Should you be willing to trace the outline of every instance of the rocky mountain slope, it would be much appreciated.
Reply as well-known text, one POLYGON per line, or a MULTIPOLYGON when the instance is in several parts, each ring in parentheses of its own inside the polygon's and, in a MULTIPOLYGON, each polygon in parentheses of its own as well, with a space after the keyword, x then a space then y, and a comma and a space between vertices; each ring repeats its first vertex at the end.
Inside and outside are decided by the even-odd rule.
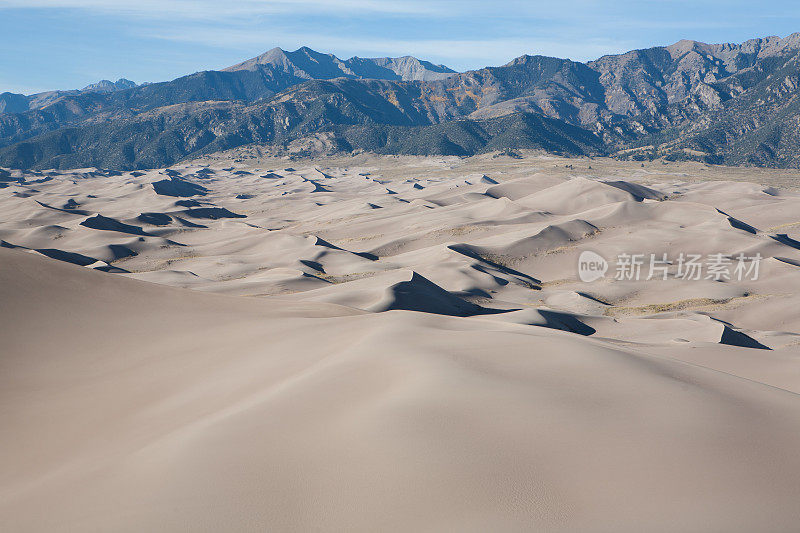
POLYGON ((84 92, 111 92, 133 88, 137 86, 136 83, 124 78, 122 78, 114 82, 107 80, 102 80, 96 83, 88 85, 81 90, 84 92))
POLYGON ((326 137, 325 150, 371 150, 376 152, 470 154, 493 149, 538 147, 570 154, 610 153, 622 158, 702 159, 708 162, 773 166, 800 165, 797 94, 800 83, 800 33, 785 38, 771 37, 734 44, 712 45, 691 41, 604 57, 588 63, 540 56, 522 56, 502 66, 455 74, 449 69, 412 58, 342 59, 305 48, 289 53, 278 48, 222 71, 201 72, 167 82, 108 93, 85 93, 64 96, 34 111, 0 114, 0 165, 12 167, 63 168, 97 165, 123 169, 166 166, 190 155, 252 143, 265 143, 280 148, 308 137, 326 137), (512 134, 488 134, 502 124, 512 128, 512 134))
POLYGON ((0 114, 7 113, 19 113, 47 106, 53 103, 62 97, 84 93, 108 93, 137 87, 136 83, 125 78, 121 78, 115 82, 108 80, 103 80, 89 85, 79 90, 62 90, 50 91, 28 95, 6 92, 0 94, 0 114))
POLYGON ((289 52, 279 48, 272 49, 263 54, 222 70, 227 72, 246 71, 260 72, 267 76, 280 72, 301 80, 320 79, 332 79, 337 77, 410 81, 415 80, 434 80, 447 78, 457 72, 443 65, 437 65, 409 56, 394 58, 362 58, 354 57, 343 61, 332 54, 322 54, 305 46, 293 52, 289 52))

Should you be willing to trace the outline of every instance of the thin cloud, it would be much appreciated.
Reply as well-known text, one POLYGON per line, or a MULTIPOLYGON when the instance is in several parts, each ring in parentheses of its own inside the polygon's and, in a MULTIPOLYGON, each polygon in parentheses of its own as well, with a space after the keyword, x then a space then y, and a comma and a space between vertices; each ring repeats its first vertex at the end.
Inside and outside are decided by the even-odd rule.
POLYGON ((713 42, 742 41, 754 37, 794 31, 798 23, 796 9, 780 9, 780 18, 768 19, 779 10, 742 2, 727 3, 721 11, 722 0, 619 0, 611 3, 597 0, 496 0, 490 4, 481 0, 0 0, 0 19, 8 36, 0 48, 6 60, 0 68, 2 78, 19 78, 18 84, 68 86, 88 83, 87 76, 97 71, 116 73, 122 64, 127 77, 156 81, 195 70, 221 68, 276 46, 292 50, 304 45, 342 57, 413 55, 461 70, 502 64, 523 54, 540 54, 584 61, 637 48, 670 44, 684 38, 713 42), (8 60, 14 57, 26 57, 24 62, 8 60))
POLYGON ((312 33, 286 32, 276 28, 253 30, 206 28, 185 28, 178 30, 172 29, 147 33, 151 38, 201 44, 240 50, 247 50, 255 54, 276 46, 288 49, 294 49, 304 45, 326 52, 333 52, 342 57, 357 55, 393 56, 412 55, 439 61, 450 61, 457 65, 468 64, 472 67, 503 63, 524 54, 548 55, 573 59, 579 61, 593 59, 605 54, 622 52, 630 49, 631 43, 619 41, 597 40, 586 42, 567 42, 556 40, 524 38, 451 39, 390 39, 350 37, 312 33))
POLYGON ((350 13, 399 15, 435 15, 444 16, 450 11, 441 4, 416 0, 393 1, 389 2, 378 0, 240 0, 236 2, 220 2, 212 0, 172 0, 168 2, 161 0, 119 0, 112 2, 105 0, 0 0, 0 9, 60 9, 87 10, 94 14, 101 13, 143 17, 154 19, 175 19, 224 20, 263 15, 282 15, 318 13, 350 13))

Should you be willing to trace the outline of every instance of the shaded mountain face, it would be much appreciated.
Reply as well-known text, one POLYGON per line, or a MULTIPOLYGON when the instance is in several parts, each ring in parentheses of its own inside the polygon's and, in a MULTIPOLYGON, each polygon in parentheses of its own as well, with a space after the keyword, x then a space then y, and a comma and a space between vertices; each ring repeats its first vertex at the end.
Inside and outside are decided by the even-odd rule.
POLYGON ((93 93, 97 92, 108 93, 137 87, 136 82, 122 78, 114 82, 107 80, 102 80, 98 82, 87 86, 79 90, 65 90, 49 91, 30 95, 26 95, 7 92, 0 94, 0 114, 7 113, 19 113, 44 107, 53 103, 62 97, 84 93, 93 93))
MULTIPOLYGON (((738 44, 710 45, 691 41, 604 57, 588 63, 540 56, 522 56, 505 65, 461 73, 412 58, 344 59, 302 48, 292 53, 277 49, 221 71, 201 72, 166 82, 107 93, 92 92, 63 96, 34 111, 0 114, 0 166, 36 168, 98 166, 124 169, 167 165, 193 155, 254 142, 281 146, 307 137, 324 135, 329 150, 370 150, 397 153, 475 153, 492 149, 535 147, 572 154, 607 153, 626 158, 694 158, 716 163, 798 166, 800 106, 796 101, 800 78, 800 33, 784 38, 771 37, 738 44), (510 135, 500 135, 497 124, 515 128, 510 135)), ((9 97, 8 109, 17 104, 9 97)))
POLYGON ((29 109, 28 99, 25 95, 7 92, 0 93, 0 113, 18 113, 26 111, 29 109))
POLYGON ((125 169, 162 167, 190 156, 224 150, 251 143, 285 146, 296 140, 322 135, 326 146, 332 151, 368 150, 381 153, 469 155, 495 149, 518 148, 536 148, 573 155, 602 154, 605 150, 597 136, 581 128, 539 115, 521 113, 490 119, 465 119, 440 122, 435 110, 428 107, 420 97, 420 84, 377 80, 355 80, 341 78, 333 80, 313 80, 283 92, 278 97, 254 104, 227 101, 191 102, 162 107, 108 121, 91 121, 76 127, 65 127, 0 149, 0 166, 19 168, 74 168, 90 166, 102 168, 125 169))

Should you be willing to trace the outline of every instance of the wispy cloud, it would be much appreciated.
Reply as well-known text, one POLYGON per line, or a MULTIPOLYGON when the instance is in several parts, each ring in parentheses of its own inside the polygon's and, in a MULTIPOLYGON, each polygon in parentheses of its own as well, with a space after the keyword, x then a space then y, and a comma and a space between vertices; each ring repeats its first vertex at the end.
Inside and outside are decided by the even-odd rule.
POLYGON ((0 79, 0 93, 7 92, 15 93, 20 94, 32 94, 42 92, 47 89, 42 87, 25 85, 20 85, 13 82, 2 79, 0 79))
POLYGON ((460 68, 505 62, 524 53, 554 55, 584 60, 623 50, 630 44, 627 40, 586 37, 580 40, 568 36, 574 30, 561 19, 575 20, 576 13, 587 17, 597 3, 593 0, 564 0, 581 9, 570 10, 568 17, 563 7, 547 2, 500 0, 489 9, 484 1, 473 0, 243 0, 222 2, 210 0, 0 0, 0 9, 79 10, 90 16, 104 15, 136 21, 128 31, 141 37, 237 50, 250 54, 276 46, 294 48, 304 45, 342 55, 416 55, 442 62, 453 63, 460 68), (392 23, 397 17, 405 22, 392 23))
POLYGON ((195 70, 224 67, 277 46, 290 50, 304 45, 343 57, 358 56, 414 55, 461 70, 501 64, 525 53, 566 57, 581 61, 636 48, 669 44, 684 38, 716 42, 740 42, 756 36, 789 34, 800 25, 800 12, 794 0, 771 0, 767 6, 741 0, 569 0, 436 0, 0 0, 0 78, 19 81, 5 86, 81 86, 96 80, 89 78, 104 71, 107 78, 123 71, 128 78, 157 81, 195 70))
POLYGON ((444 15, 450 12, 445 2, 434 3, 417 0, 397 0, 393 1, 373 0, 242 0, 221 2, 217 0, 79 0, 0 0, 0 9, 24 8, 29 9, 65 9, 86 10, 96 13, 107 13, 138 16, 158 19, 179 17, 187 19, 214 20, 226 20, 250 16, 283 14, 349 12, 387 14, 422 15, 444 15))
POLYGON ((461 63, 465 61, 492 64, 508 61, 525 53, 566 57, 576 60, 594 59, 604 54, 622 52, 630 48, 631 43, 623 41, 597 40, 586 42, 569 42, 529 37, 525 38, 449 39, 406 39, 350 37, 313 32, 308 33, 284 31, 279 28, 252 30, 242 30, 202 27, 151 31, 148 36, 160 39, 241 49, 262 50, 275 46, 291 49, 306 45, 319 50, 330 51, 345 57, 352 55, 411 55, 442 60, 452 60, 461 63))

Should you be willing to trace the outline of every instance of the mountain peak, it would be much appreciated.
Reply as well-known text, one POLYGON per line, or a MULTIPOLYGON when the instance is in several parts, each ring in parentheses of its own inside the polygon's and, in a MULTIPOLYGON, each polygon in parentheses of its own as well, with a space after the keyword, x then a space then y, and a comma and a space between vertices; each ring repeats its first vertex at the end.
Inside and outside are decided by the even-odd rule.
POLYGON ((748 40, 742 43, 725 43, 713 44, 692 40, 685 39, 664 47, 673 57, 680 56, 693 51, 727 59, 731 54, 755 54, 761 56, 773 56, 787 51, 800 50, 800 33, 793 33, 784 38, 777 36, 770 36, 748 40))
POLYGON ((411 56, 374 58, 360 58, 356 56, 344 61, 333 54, 321 53, 307 46, 303 46, 292 52, 288 52, 280 48, 274 48, 260 55, 222 70, 230 72, 237 71, 258 71, 271 70, 275 73, 281 72, 300 79, 331 79, 341 77, 360 79, 377 79, 410 81, 442 79, 456 73, 444 65, 437 65, 411 56))
POLYGON ((279 47, 275 47, 263 53, 241 63, 222 69, 224 71, 253 70, 257 70, 259 65, 264 65, 280 63, 287 61, 287 52, 279 47))
POLYGON ((134 82, 125 78, 121 78, 114 82, 104 79, 89 85, 80 90, 83 92, 111 92, 133 88, 138 85, 134 82))

